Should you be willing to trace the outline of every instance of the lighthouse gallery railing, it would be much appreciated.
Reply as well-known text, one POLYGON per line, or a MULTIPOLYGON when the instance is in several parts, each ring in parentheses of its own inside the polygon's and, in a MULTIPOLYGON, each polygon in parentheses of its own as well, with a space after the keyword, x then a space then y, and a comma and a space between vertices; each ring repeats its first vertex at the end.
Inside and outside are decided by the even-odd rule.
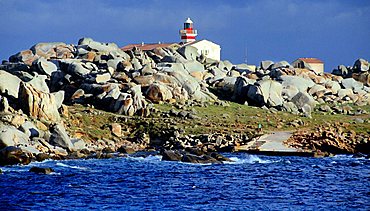
POLYGON ((180 32, 179 30, 180 34, 187 34, 185 33, 193 34, 197 34, 197 30, 180 30, 180 32))

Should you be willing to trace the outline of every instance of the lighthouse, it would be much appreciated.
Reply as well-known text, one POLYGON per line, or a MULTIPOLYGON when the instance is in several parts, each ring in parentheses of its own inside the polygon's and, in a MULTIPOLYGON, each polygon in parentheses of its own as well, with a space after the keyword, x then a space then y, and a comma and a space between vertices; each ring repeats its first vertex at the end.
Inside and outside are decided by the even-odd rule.
POLYGON ((221 49, 220 45, 208 40, 204 39, 200 40, 196 40, 197 30, 194 29, 193 22, 190 18, 187 18, 184 23, 183 29, 179 30, 180 37, 181 39, 181 43, 154 43, 146 44, 142 43, 136 44, 130 44, 120 48, 124 51, 131 51, 135 48, 139 48, 143 51, 152 51, 158 48, 172 48, 180 45, 179 52, 182 52, 188 45, 196 49, 199 55, 203 55, 207 58, 217 61, 220 61, 221 53, 221 49))
POLYGON ((184 22, 184 29, 180 30, 180 33, 181 39, 183 43, 187 43, 195 41, 195 39, 197 35, 197 30, 194 30, 193 26, 193 22, 190 18, 186 18, 188 19, 184 22))

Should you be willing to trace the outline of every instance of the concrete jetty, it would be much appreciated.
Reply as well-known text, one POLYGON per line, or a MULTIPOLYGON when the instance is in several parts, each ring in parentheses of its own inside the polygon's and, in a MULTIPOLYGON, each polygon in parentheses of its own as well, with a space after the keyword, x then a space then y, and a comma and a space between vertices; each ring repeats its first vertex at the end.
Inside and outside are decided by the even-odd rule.
POLYGON ((293 148, 288 146, 284 144, 284 141, 288 140, 293 133, 286 131, 282 131, 280 132, 275 132, 268 134, 263 135, 260 137, 244 145, 239 146, 235 148, 235 151, 242 152, 246 152, 254 154, 276 155, 283 156, 308 156, 310 157, 315 155, 311 152, 306 152, 301 149, 293 148))

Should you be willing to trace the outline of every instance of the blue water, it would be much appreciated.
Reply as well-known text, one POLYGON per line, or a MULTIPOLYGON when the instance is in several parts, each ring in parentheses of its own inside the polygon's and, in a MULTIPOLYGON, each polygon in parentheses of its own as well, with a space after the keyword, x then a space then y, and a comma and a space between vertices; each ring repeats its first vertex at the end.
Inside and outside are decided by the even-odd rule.
POLYGON ((136 158, 132 157, 101 160, 84 160, 46 161, 23 166, 1 167, 3 173, 0 177, 0 210, 6 210, 47 210, 88 210, 92 209, 107 210, 194 210, 198 209, 217 210, 342 210, 370 210, 370 161, 363 158, 353 158, 346 156, 339 156, 331 158, 271 157, 242 154, 225 154, 233 159, 234 163, 207 165, 188 164, 176 162, 160 161, 160 156, 152 156, 145 158, 136 158), (27 171, 33 166, 51 167, 57 172, 49 175, 38 175, 27 171))

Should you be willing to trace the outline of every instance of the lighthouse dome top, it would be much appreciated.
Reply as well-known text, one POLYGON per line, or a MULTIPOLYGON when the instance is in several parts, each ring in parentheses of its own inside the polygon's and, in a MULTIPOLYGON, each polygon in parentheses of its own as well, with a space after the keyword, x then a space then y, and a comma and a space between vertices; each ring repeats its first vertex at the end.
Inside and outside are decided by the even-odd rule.
POLYGON ((188 17, 186 21, 184 22, 187 23, 193 23, 193 21, 188 17))

